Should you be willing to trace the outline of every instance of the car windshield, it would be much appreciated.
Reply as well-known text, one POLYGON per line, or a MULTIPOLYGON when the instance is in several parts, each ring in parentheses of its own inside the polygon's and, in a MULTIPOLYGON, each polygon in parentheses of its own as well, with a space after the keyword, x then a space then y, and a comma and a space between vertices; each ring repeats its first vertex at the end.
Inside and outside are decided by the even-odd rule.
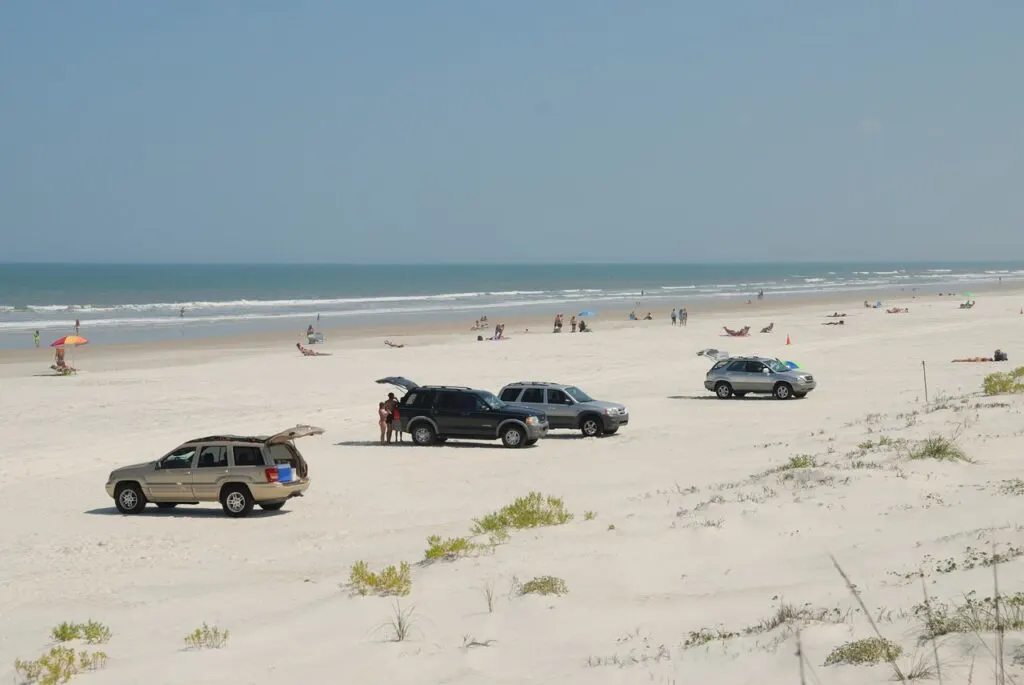
POLYGON ((506 406, 505 402, 504 402, 490 392, 482 392, 478 395, 484 402, 489 407, 493 410, 500 410, 506 406))
POLYGON ((778 373, 790 371, 790 368, 780 360, 776 359, 771 361, 767 364, 769 368, 773 371, 778 373))
POLYGON ((578 402, 591 402, 594 400, 579 388, 574 386, 564 388, 566 393, 578 402))

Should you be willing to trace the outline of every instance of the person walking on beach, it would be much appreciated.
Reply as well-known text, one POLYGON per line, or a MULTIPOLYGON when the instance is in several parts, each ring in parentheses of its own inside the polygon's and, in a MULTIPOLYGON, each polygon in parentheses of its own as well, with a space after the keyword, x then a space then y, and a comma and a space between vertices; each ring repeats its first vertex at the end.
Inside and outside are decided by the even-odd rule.
POLYGON ((686 307, 680 309, 679 314, 679 318, 681 326, 687 326, 687 321, 688 315, 686 307))
POLYGON ((38 348, 40 347, 40 334, 39 330, 35 330, 33 337, 35 347, 38 348))
POLYGON ((673 326, 677 325, 677 311, 674 307, 671 313, 671 325, 673 326))
POLYGON ((74 328, 75 326, 75 330, 76 336, 80 331, 80 320, 76 317, 74 328))
POLYGON ((385 407, 385 402, 380 402, 378 409, 378 421, 380 432, 380 444, 384 446, 388 422, 388 413, 385 407))

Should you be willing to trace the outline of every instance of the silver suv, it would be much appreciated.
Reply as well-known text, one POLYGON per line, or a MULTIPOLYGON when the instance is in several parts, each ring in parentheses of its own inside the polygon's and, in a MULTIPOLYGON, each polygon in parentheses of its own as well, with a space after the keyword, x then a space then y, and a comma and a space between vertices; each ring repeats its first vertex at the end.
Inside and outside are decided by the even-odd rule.
POLYGON ((596 400, 575 386, 549 382, 524 381, 507 384, 500 390, 499 396, 502 401, 545 412, 551 429, 578 429, 587 437, 614 434, 622 426, 629 423, 629 415, 625 406, 615 403, 596 400))
POLYGON ((704 384, 705 388, 714 392, 721 399, 727 399, 733 396, 742 397, 748 393, 771 394, 778 399, 802 398, 816 387, 816 383, 812 375, 798 368, 792 368, 780 360, 758 357, 732 357, 718 361, 708 372, 704 384))

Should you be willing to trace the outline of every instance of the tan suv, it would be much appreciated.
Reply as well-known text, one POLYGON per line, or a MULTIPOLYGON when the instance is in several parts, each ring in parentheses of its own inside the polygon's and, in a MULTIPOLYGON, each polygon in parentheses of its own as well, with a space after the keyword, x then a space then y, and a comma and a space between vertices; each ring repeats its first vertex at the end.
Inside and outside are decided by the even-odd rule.
POLYGON ((293 442, 297 438, 323 434, 323 428, 301 425, 270 436, 245 437, 232 435, 204 437, 188 441, 156 461, 124 467, 111 472, 106 485, 107 494, 114 498, 117 509, 123 514, 138 514, 150 501, 164 510, 180 505, 219 501, 227 515, 233 517, 246 517, 256 504, 269 511, 279 510, 289 498, 300 496, 309 488, 308 465, 293 442))

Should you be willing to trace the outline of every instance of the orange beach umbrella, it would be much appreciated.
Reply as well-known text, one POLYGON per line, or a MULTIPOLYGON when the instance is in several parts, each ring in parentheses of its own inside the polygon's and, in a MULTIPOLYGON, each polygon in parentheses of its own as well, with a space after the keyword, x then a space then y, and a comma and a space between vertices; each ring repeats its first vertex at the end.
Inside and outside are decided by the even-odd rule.
POLYGON ((88 340, 83 337, 75 335, 68 335, 70 336, 65 336, 53 342, 50 346, 53 347, 71 346, 73 347, 87 344, 88 340))

